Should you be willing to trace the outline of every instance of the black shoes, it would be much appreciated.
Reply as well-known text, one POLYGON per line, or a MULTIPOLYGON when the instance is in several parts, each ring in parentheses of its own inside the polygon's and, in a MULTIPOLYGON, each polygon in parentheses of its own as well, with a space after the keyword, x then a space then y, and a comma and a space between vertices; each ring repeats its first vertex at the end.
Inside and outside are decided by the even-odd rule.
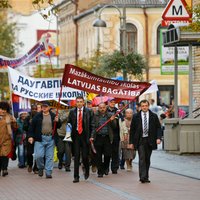
POLYGON ((32 171, 32 166, 28 166, 27 170, 30 174, 32 171))
POLYGON ((152 182, 148 179, 140 179, 140 182, 143 183, 149 183, 152 182))
POLYGON ((68 167, 66 167, 65 170, 66 172, 70 172, 72 170, 68 167))
POLYGON ((47 180, 48 179, 52 179, 52 175, 46 175, 47 180))
POLYGON ((59 163, 58 165, 58 169, 62 169, 62 163, 59 163))
POLYGON ((43 169, 39 169, 38 172, 38 176, 42 177, 43 175, 43 169))
POLYGON ((74 178, 73 183, 78 183, 79 182, 79 178, 74 178))
POLYGON ((7 170, 3 170, 2 173, 3 178, 4 177, 8 175, 8 171, 7 170))
POLYGON ((86 181, 89 177, 89 173, 85 173, 84 176, 84 177, 86 181))
POLYGON ((104 172, 105 175, 108 175, 109 174, 109 170, 107 168, 104 172))
MULTIPOLYGON (((43 169, 39 169, 38 172, 38 176, 41 177, 43 176, 43 169)), ((51 175, 46 174, 46 178, 48 179, 52 179, 52 175, 50 174, 51 175)))
POLYGON ((112 174, 117 174, 117 171, 112 171, 112 174))
POLYGON ((98 178, 102 178, 103 176, 103 174, 98 174, 98 178))

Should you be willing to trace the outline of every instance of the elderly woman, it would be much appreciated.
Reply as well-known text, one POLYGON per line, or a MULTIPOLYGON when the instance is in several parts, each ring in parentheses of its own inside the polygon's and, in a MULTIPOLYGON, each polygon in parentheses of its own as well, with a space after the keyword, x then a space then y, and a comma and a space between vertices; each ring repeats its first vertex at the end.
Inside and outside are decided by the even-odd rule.
POLYGON ((8 175, 7 169, 8 165, 9 158, 8 157, 12 149, 12 128, 17 128, 16 119, 9 114, 10 108, 9 104, 6 102, 0 102, 0 175, 2 170, 2 176, 4 176, 8 175))
POLYGON ((130 127, 133 114, 133 110, 129 108, 125 110, 125 117, 124 121, 120 121, 120 136, 121 142, 122 156, 124 159, 126 163, 127 167, 127 171, 132 171, 132 161, 135 157, 136 153, 135 150, 130 147, 129 143, 130 127))

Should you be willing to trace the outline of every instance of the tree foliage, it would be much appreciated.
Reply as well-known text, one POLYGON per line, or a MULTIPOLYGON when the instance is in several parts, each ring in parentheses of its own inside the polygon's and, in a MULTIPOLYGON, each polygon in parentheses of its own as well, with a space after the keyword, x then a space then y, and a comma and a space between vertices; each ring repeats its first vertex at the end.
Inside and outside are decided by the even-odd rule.
POLYGON ((15 55, 15 49, 19 46, 23 46, 23 43, 19 42, 16 41, 15 33, 16 31, 16 23, 9 23, 7 22, 7 18, 5 17, 4 12, 1 12, 0 15, 0 55, 6 56, 9 57, 14 57, 15 55))
POLYGON ((192 7, 194 8, 188 8, 189 11, 193 14, 192 21, 188 26, 183 28, 183 30, 189 31, 200 32, 200 3, 197 3, 197 4, 192 7))
POLYGON ((0 0, 0 9, 3 8, 11 8, 11 5, 9 4, 9 0, 0 0))
POLYGON ((121 73, 125 70, 129 76, 133 76, 137 79, 142 80, 143 71, 147 68, 147 66, 145 58, 141 55, 137 53, 132 52, 127 54, 128 55, 123 55, 121 52, 117 50, 110 54, 106 54, 102 55, 99 59, 99 67, 96 68, 92 71, 96 74, 106 77, 113 77, 117 75, 117 73, 121 73))
POLYGON ((99 51, 95 51, 92 56, 88 59, 87 58, 79 59, 75 64, 80 67, 88 71, 92 72, 97 68, 99 67, 99 59, 103 54, 103 52, 99 51))
MULTIPOLYGON (((2 55, 8 57, 14 57, 15 55, 15 50, 18 45, 22 45, 22 43, 17 43, 16 41, 15 34, 16 24, 12 23, 8 23, 3 11, 0 14, 0 55, 2 55)), ((0 99, 2 99, 4 100, 9 98, 9 90, 8 77, 6 72, 2 73, 0 73, 0 93, 1 97, 0 99)))

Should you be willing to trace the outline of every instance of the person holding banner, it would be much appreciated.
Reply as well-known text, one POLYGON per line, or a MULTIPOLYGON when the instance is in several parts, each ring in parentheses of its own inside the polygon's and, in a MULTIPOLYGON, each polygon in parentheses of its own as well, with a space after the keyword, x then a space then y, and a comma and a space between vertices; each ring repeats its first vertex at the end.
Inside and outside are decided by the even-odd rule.
POLYGON ((104 103, 100 103, 98 107, 98 111, 94 114, 94 120, 95 128, 92 132, 92 134, 90 140, 94 140, 94 144, 96 149, 96 160, 98 171, 97 173, 99 178, 103 177, 104 174, 108 176, 108 172, 111 155, 112 151, 111 152, 113 139, 114 133, 113 135, 113 130, 115 130, 117 123, 115 119, 115 116, 111 116, 107 111, 106 104, 104 103), (97 133, 96 129, 102 126, 103 124, 104 126, 97 133), (104 125, 107 120, 111 119, 111 121, 105 125, 104 125), (103 161, 102 160, 102 156, 103 158, 104 156, 103 161))
MULTIPOLYGON (((115 117, 116 125, 116 126, 113 132, 114 132, 113 140, 112 145, 112 151, 111 160, 112 158, 111 165, 111 170, 113 174, 117 174, 117 172, 119 168, 119 149, 120 135, 119 120, 121 113, 115 117)), ((108 102, 108 106, 107 111, 110 115, 115 115, 118 110, 115 106, 116 102, 114 98, 108 102)), ((106 173, 108 173, 109 169, 108 168, 106 173)))
POLYGON ((32 144, 35 140, 34 148, 34 152, 37 165, 38 169, 38 174, 41 178, 43 175, 43 171, 45 167, 46 174, 46 178, 52 178, 53 163, 54 153, 54 136, 56 129, 61 127, 61 124, 59 119, 57 115, 54 113, 50 111, 50 105, 48 101, 44 101, 42 104, 42 111, 36 114, 33 118, 30 127, 29 132, 29 136, 28 141, 32 144), (54 125, 56 122, 56 126, 54 130, 54 125))
POLYGON ((73 183, 75 183, 79 182, 79 169, 80 157, 80 153, 82 153, 82 160, 84 167, 85 170, 84 175, 85 180, 88 179, 89 175, 89 141, 91 133, 94 127, 93 116, 93 110, 89 109, 84 106, 84 99, 81 95, 76 98, 76 107, 70 110, 69 116, 68 117, 68 121, 72 126, 72 130, 71 137, 73 142, 74 156, 74 178, 73 183))
POLYGON ((153 113, 149 108, 150 104, 147 100, 142 100, 140 103, 140 108, 141 108, 140 112, 134 114, 131 122, 130 131, 130 136, 129 140, 130 148, 133 149, 138 150, 139 160, 139 174, 140 182, 143 183, 150 183, 149 176, 150 158, 153 150, 157 149, 157 144, 160 144, 161 140, 161 127, 157 114, 153 113))

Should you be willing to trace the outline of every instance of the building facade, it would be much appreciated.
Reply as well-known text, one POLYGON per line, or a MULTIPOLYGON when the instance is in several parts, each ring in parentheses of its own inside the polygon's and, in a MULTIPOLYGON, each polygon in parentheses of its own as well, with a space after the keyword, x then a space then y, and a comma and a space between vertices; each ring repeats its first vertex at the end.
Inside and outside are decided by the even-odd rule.
MULTIPOLYGON (((200 78, 199 80, 200 74, 200 47, 193 47, 193 52, 194 58, 193 67, 194 71, 193 72, 193 92, 194 104, 194 108, 199 108, 200 106, 200 78)), ((200 4, 199 0, 194 0, 193 3, 195 5, 200 4)), ((200 30, 199 31, 200 33, 200 30)))
MULTIPOLYGON (((63 66, 67 63, 75 64, 78 59, 89 59, 99 47, 102 52, 112 52, 113 50, 120 49, 120 26, 119 11, 112 6, 104 9, 101 14, 101 18, 106 22, 107 27, 103 28, 99 28, 93 27, 93 23, 98 16, 99 10, 105 5, 111 4, 116 6, 120 9, 121 13, 125 5, 126 9, 127 50, 135 51, 145 56, 147 60, 149 68, 144 77, 146 81, 156 80, 159 87, 159 94, 151 94, 145 98, 155 98, 158 102, 160 101, 170 105, 174 95, 174 75, 161 75, 160 62, 160 34, 162 15, 163 12, 168 0, 111 0, 97 1, 85 0, 84 2, 79 0, 75 3, 69 0, 63 0, 57 7, 59 8, 58 19, 60 37, 59 38, 61 51, 60 54, 60 58, 61 66, 63 66)), ((178 104, 184 106, 188 106, 188 75, 179 75, 178 80, 178 104)))

